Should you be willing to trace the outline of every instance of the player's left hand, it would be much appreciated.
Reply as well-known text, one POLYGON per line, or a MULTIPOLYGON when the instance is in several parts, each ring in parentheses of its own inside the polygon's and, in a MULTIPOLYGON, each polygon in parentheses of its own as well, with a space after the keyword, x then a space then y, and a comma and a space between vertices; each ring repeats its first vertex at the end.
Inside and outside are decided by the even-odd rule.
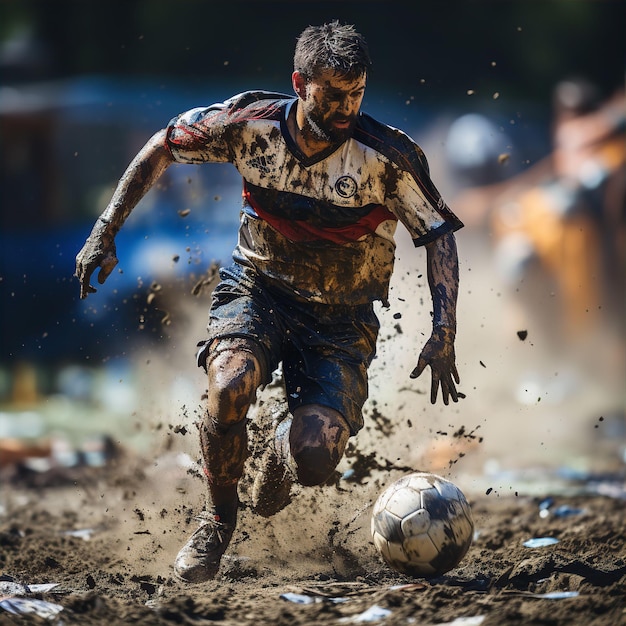
POLYGON ((456 366, 454 345, 455 333, 451 328, 443 327, 436 327, 421 352, 417 365, 410 375, 411 379, 419 377, 428 364, 431 369, 432 380, 431 387, 431 403, 435 405, 439 387, 441 387, 441 393, 444 404, 448 405, 450 397, 454 402, 458 402, 458 395, 455 383, 459 384, 460 380, 456 366))

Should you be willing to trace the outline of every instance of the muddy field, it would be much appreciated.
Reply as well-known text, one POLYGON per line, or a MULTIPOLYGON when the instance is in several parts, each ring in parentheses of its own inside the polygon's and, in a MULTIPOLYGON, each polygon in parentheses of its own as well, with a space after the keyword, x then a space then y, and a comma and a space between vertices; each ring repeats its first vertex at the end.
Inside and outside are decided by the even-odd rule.
MULTIPOLYGON (((161 346, 137 357, 139 375, 115 381, 117 395, 131 386, 139 399, 137 407, 125 408, 114 425, 110 416, 95 424, 113 430, 112 455, 104 467, 58 468, 44 472, 9 466, 0 475, 0 624, 122 624, 323 625, 361 623, 439 625, 616 625, 626 623, 626 534, 624 530, 626 422, 623 410, 623 344, 610 337, 593 337, 568 351, 557 352, 550 340, 551 329, 536 322, 537 310, 547 311, 552 299, 526 309, 504 295, 490 276, 490 260, 461 247, 463 285, 459 305, 460 330, 457 349, 463 399, 456 405, 431 407, 427 401, 429 379, 408 379, 428 324, 427 295, 420 258, 403 270, 392 288, 392 308, 383 312, 379 354, 371 370, 371 396, 366 407, 366 427, 351 443, 333 485, 299 491, 291 505, 271 519, 257 518, 247 506, 247 482, 243 481, 241 519, 217 580, 191 587, 174 580, 172 566, 175 555, 195 526, 193 517, 202 508, 205 490, 199 470, 195 428, 204 384, 187 353, 204 327, 203 306, 192 302, 193 314, 185 318, 185 339, 174 334, 165 351, 161 346), (459 485, 471 503, 475 526, 474 543, 458 568, 435 580, 410 579, 389 570, 377 556, 369 534, 371 506, 382 489, 394 479, 417 469, 437 472, 459 485), (17 600, 38 600, 37 611, 48 607, 49 617, 11 614, 17 600), (140 433, 145 446, 130 445, 128 431, 140 433), (528 547, 524 542, 548 537, 551 545, 528 547)), ((173 330, 182 316, 172 311, 173 330)), ((77 421, 89 418, 77 407, 77 421)))
POLYGON ((9 583, 57 585, 48 591, 33 587, 15 595, 56 604, 59 612, 49 617, 17 616, 0 610, 0 624, 225 624, 326 625, 370 622, 389 624, 591 624, 609 626, 625 623, 626 537, 624 530, 624 484, 614 476, 588 476, 583 480, 545 475, 547 489, 543 494, 536 483, 523 482, 532 493, 482 489, 484 478, 461 480, 472 506, 476 538, 461 566, 436 580, 411 579, 391 572, 378 559, 368 533, 370 507, 382 484, 403 472, 374 469, 382 459, 351 457, 363 471, 352 474, 359 482, 341 479, 335 485, 302 491, 290 506, 270 520, 256 517, 244 506, 239 528, 217 580, 192 587, 179 582, 172 576, 172 561, 193 526, 192 518, 202 501, 201 479, 181 465, 177 452, 153 460, 121 456, 104 468, 4 475, 0 529, 0 569, 6 597, 9 583), (552 545, 534 548, 523 545, 530 539, 548 537, 559 540, 552 545))

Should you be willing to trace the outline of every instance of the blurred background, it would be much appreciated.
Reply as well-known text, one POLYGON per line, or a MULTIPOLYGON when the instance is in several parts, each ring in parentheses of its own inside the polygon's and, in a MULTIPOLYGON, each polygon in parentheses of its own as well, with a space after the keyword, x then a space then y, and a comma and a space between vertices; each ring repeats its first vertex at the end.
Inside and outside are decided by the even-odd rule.
MULTIPOLYGON (((458 234, 462 283, 459 305, 458 358, 466 400, 453 407, 427 407, 428 380, 408 381, 429 325, 429 301, 422 255, 400 236, 390 310, 380 310, 383 328, 368 412, 419 426, 408 462, 435 456, 442 438, 448 461, 457 442, 444 438, 449 426, 480 432, 479 463, 559 463, 577 458, 623 463, 625 389, 624 318, 625 117, 626 5, 623 1, 367 1, 353 2, 152 0, 98 1, 0 0, 0 436, 7 465, 13 448, 48 460, 102 449, 101 436, 144 450, 188 429, 205 384, 194 363, 195 342, 203 337, 215 262, 227 262, 236 239, 241 188, 239 176, 231 166, 172 166, 136 209, 116 240, 120 264, 107 283, 85 301, 79 300, 73 261, 128 163, 148 138, 179 112, 255 88, 290 92, 294 39, 308 25, 335 19, 354 24, 367 37, 374 62, 363 109, 383 121, 406 131, 426 150, 435 184, 467 227, 458 234)), ((390 436, 386 455, 399 457, 390 436)), ((181 444, 195 454, 195 440, 181 444)))

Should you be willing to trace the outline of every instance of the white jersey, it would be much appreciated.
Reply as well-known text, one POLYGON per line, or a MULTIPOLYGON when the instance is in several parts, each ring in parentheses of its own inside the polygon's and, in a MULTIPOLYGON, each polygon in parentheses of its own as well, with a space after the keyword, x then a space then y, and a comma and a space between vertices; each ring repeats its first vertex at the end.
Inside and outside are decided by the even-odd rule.
POLYGON ((301 152, 287 129, 287 118, 297 99, 285 95, 262 92, 245 92, 223 103, 191 110, 173 119, 168 128, 168 145, 175 160, 185 163, 232 162, 243 177, 243 204, 238 243, 233 255, 235 261, 256 271, 267 284, 293 297, 318 303, 358 305, 376 300, 387 301, 389 281, 393 270, 395 246, 394 235, 398 220, 407 228, 416 246, 425 245, 443 234, 460 229, 464 225, 448 208, 430 179, 426 160, 419 146, 404 133, 360 113, 352 137, 343 143, 309 158, 301 152))

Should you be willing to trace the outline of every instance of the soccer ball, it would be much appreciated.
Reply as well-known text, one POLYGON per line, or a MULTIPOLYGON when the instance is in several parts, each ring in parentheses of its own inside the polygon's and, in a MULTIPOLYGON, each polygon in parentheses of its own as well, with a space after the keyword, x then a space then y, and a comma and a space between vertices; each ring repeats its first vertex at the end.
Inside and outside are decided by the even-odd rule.
POLYGON ((431 473, 417 472, 398 479, 381 493, 374 504, 371 520, 371 529, 374 545, 384 561, 394 570, 415 577, 433 578, 441 575, 457 566, 469 549, 473 536, 473 522, 469 504, 460 489, 450 481, 431 473))

